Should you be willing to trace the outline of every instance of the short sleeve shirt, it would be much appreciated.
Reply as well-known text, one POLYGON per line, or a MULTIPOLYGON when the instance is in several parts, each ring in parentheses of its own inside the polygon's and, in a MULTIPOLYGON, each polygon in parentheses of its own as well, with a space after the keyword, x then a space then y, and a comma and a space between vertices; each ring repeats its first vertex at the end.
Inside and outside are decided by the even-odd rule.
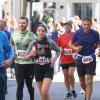
POLYGON ((15 45, 14 46, 15 52, 15 63, 22 64, 33 64, 34 63, 33 59, 29 58, 31 59, 24 60, 23 58, 20 57, 24 57, 24 54, 26 54, 29 44, 33 41, 35 41, 36 37, 37 38, 35 34, 31 32, 27 32, 29 31, 22 33, 19 31, 15 31, 15 32, 11 34, 11 44, 15 45))
MULTIPOLYGON (((73 59, 72 55, 65 55, 64 53, 64 49, 71 49, 72 50, 69 46, 69 42, 72 37, 73 33, 67 34, 65 33, 63 34, 58 38, 57 43, 58 45, 61 49, 61 54, 60 61, 61 59, 61 64, 69 64, 75 61, 75 59, 73 59)), ((73 52, 74 52, 74 51, 73 50, 73 52)))
POLYGON ((79 52, 77 53, 82 55, 84 56, 87 56, 92 54, 95 53, 95 49, 97 48, 97 43, 100 42, 100 40, 98 32, 92 29, 89 29, 91 30, 87 33, 84 32, 82 28, 78 30, 74 33, 74 34, 71 40, 72 42, 72 43, 76 41, 77 41, 78 45, 78 46, 82 46, 82 50, 79 52))

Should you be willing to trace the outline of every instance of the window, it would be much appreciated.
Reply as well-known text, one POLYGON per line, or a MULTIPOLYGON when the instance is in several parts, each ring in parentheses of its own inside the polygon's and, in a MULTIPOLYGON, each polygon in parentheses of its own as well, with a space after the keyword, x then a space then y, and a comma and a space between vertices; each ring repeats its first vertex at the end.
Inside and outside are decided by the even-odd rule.
POLYGON ((74 15, 78 15, 81 19, 88 16, 91 17, 92 17, 92 3, 74 3, 73 6, 73 13, 74 15))

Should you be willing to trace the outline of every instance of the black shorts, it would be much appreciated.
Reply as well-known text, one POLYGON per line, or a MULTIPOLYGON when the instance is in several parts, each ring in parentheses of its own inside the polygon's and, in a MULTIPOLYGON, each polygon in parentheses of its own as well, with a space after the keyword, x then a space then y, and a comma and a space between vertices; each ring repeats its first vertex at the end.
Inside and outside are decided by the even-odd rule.
POLYGON ((75 67, 75 62, 68 64, 61 64, 62 69, 68 69, 70 67, 75 67))
POLYGON ((35 73, 35 76, 36 82, 43 81, 44 78, 48 78, 53 79, 54 69, 50 67, 50 64, 41 65, 37 64, 35 64, 35 71, 34 69, 35 73))
POLYGON ((96 70, 96 60, 93 60, 91 63, 87 64, 83 64, 81 60, 78 60, 76 61, 77 67, 78 76, 83 76, 87 74, 94 75, 97 73, 95 72, 96 70))

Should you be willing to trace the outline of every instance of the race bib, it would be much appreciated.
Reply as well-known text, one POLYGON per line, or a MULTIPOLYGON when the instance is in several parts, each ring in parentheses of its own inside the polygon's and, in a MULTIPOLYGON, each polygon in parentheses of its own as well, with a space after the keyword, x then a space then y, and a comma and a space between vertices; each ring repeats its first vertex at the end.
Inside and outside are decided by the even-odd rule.
POLYGON ((84 56, 82 59, 82 63, 87 64, 93 61, 93 60, 92 56, 84 56))
POLYGON ((17 57, 18 58, 25 58, 26 54, 27 56, 27 51, 25 50, 18 50, 16 51, 17 57))
POLYGON ((47 64, 51 61, 49 59, 44 57, 41 57, 37 59, 36 62, 37 64, 42 65, 47 64))
POLYGON ((72 49, 65 49, 64 47, 64 55, 72 55, 72 49))
POLYGON ((77 53, 76 52, 72 54, 72 57, 75 59, 77 59, 77 53))

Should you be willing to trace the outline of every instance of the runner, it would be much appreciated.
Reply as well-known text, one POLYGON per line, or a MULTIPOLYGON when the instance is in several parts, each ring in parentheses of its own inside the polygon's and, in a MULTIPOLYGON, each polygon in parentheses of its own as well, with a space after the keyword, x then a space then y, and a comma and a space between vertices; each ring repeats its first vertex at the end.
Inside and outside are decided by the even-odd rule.
POLYGON ((13 57, 13 54, 12 49, 9 42, 7 35, 2 31, 0 31, 0 100, 5 100, 5 94, 6 80, 6 73, 5 70, 6 72, 5 68, 6 69, 11 65, 13 57), (6 54, 6 58, 5 60, 5 56, 6 54))
POLYGON ((40 24, 39 26, 38 24, 37 30, 36 32, 38 37, 36 41, 34 42, 32 50, 26 57, 26 59, 30 57, 33 57, 34 55, 35 59, 35 64, 36 62, 35 71, 35 77, 37 84, 38 87, 41 95, 41 100, 51 100, 49 94, 48 94, 50 86, 51 86, 52 79, 53 79, 54 70, 53 66, 54 68, 54 64, 56 60, 59 56, 60 54, 60 50, 58 46, 57 46, 55 42, 53 42, 50 38, 49 40, 46 36, 47 31, 46 27, 42 24, 40 24), (51 51, 52 50, 54 50, 56 53, 55 57, 51 59, 52 56, 51 51))
POLYGON ((82 28, 76 31, 71 40, 69 44, 71 48, 77 51, 76 59, 77 63, 77 70, 80 82, 80 84, 82 88, 85 92, 86 95, 85 100, 90 100, 91 98, 93 86, 93 78, 96 73, 95 70, 96 72, 96 58, 95 51, 97 47, 99 48, 98 55, 99 57, 100 55, 100 40, 98 32, 92 29, 91 30, 92 23, 91 18, 85 18, 82 23, 82 28), (75 42, 73 41, 77 41, 78 42, 78 46, 76 47, 73 43, 75 42))
POLYGON ((27 29, 28 23, 28 19, 25 17, 21 17, 19 20, 18 24, 19 30, 18 30, 11 34, 11 43, 15 51, 15 75, 17 83, 17 87, 16 100, 22 100, 23 98, 23 94, 24 80, 26 83, 26 85, 28 89, 28 91, 30 95, 30 100, 34 100, 34 87, 32 87, 32 83, 34 76, 34 60, 32 58, 25 60, 23 59, 24 57, 27 53, 27 49, 29 45, 32 41, 35 41, 36 37, 36 35, 31 32, 30 33, 27 29))
POLYGON ((71 31, 72 27, 72 23, 70 21, 65 23, 64 24, 63 26, 65 31, 64 34, 63 34, 58 38, 57 43, 61 49, 62 53, 61 51, 61 58, 60 56, 62 70, 63 72, 65 85, 68 91, 66 98, 71 98, 73 95, 73 97, 77 97, 77 94, 74 88, 75 84, 74 72, 75 70, 75 60, 72 55, 74 52, 75 51, 71 51, 73 50, 69 47, 69 42, 72 37, 73 33, 71 31))

